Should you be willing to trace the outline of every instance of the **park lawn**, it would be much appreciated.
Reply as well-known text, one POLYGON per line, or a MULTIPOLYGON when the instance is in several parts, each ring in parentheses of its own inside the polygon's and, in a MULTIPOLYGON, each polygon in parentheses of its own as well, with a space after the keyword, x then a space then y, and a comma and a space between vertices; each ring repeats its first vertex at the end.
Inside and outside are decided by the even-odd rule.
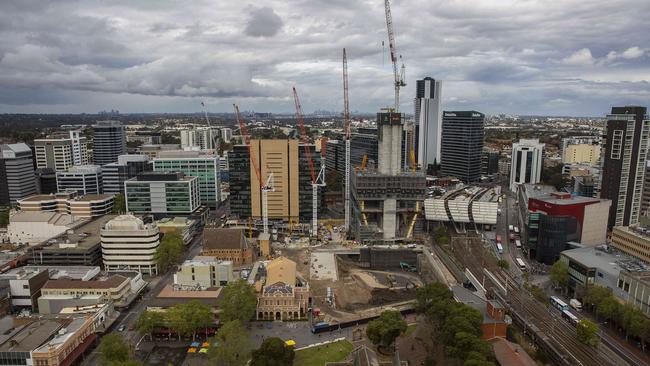
POLYGON ((347 340, 342 340, 329 344, 296 351, 295 353, 294 366, 323 366, 327 362, 336 362, 343 361, 350 353, 353 349, 353 345, 347 340))

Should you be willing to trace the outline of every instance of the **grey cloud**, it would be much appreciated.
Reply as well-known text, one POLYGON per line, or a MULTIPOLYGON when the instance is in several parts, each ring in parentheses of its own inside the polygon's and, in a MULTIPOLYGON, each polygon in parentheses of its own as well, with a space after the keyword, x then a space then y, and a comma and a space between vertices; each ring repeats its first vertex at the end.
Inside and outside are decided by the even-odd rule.
POLYGON ((268 7, 264 7, 260 8, 255 8, 250 11, 250 16, 244 33, 253 37, 271 37, 277 34, 282 27, 283 23, 281 18, 276 14, 272 8, 268 7))

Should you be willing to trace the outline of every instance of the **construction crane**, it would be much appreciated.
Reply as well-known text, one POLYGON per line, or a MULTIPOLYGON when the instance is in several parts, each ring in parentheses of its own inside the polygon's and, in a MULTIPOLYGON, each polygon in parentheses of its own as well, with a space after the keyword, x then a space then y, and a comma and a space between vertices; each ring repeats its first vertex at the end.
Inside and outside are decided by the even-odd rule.
POLYGON ((402 63, 401 70, 401 74, 398 68, 397 50, 394 35, 390 5, 390 0, 385 0, 385 11, 390 53, 393 68, 395 93, 394 112, 398 112, 400 100, 399 96, 400 88, 406 86, 404 79, 405 75, 405 67, 402 63))
POLYGON ((208 127, 210 131, 210 136, 212 139, 212 145, 213 145, 217 155, 218 155, 219 150, 220 146, 220 141, 218 137, 214 136, 213 137, 213 132, 212 128, 207 112, 205 105, 203 101, 201 101, 201 104, 202 108, 206 121, 208 127))
POLYGON ((350 147, 350 117, 349 106, 348 83, 347 57, 345 47, 343 49, 343 76, 344 98, 344 115, 345 149, 345 203, 345 230, 349 232, 350 224, 350 211, 351 207, 350 198, 350 156, 351 152, 350 147))
POLYGON ((325 186, 324 173, 324 167, 322 164, 318 175, 316 175, 313 162, 311 156, 311 152, 308 146, 309 142, 304 125, 304 121, 301 104, 295 87, 293 87, 293 94, 296 111, 296 115, 302 139, 304 151, 308 161, 310 171, 312 188, 312 237, 317 237, 318 233, 318 189, 325 186))
MULTIPOLYGON (((239 108, 236 104, 232 104, 235 110, 236 119, 240 127, 240 133, 244 143, 247 147, 249 155, 249 159, 255 173, 262 195, 262 205, 263 227, 263 232, 268 235, 268 192, 272 192, 275 191, 273 183, 273 175, 272 171, 264 182, 261 177, 262 176, 260 166, 257 162, 257 160, 252 151, 250 144, 250 137, 248 133, 246 125, 240 113, 239 108)), ((251 181, 251 188, 253 185, 251 181)))

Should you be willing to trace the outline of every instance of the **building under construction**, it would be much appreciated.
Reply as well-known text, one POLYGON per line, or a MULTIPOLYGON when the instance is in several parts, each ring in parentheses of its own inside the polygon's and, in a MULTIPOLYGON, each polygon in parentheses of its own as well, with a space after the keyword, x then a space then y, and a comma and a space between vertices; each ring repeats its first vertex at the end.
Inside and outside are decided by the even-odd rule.
POLYGON ((424 173, 413 170, 408 172, 403 170, 402 152, 403 148, 402 142, 404 119, 404 114, 392 112, 381 112, 377 114, 378 138, 378 165, 376 169, 357 169, 352 178, 351 183, 353 210, 352 235, 360 242, 366 243, 391 242, 408 240, 422 231, 423 224, 422 209, 422 203, 426 193, 426 181, 424 173))
MULTIPOLYGON (((309 151, 315 169, 319 170, 321 165, 320 155, 315 149, 314 145, 308 144, 307 148, 297 140, 266 139, 264 140, 250 140, 250 152, 255 155, 253 160, 259 162, 261 176, 264 180, 273 172, 273 190, 268 192, 268 216, 270 221, 278 221, 299 223, 309 223, 312 219, 312 183, 307 153, 309 151)), ((262 190, 252 166, 247 145, 237 145, 228 153, 230 181, 230 210, 232 215, 241 219, 252 218, 256 220, 262 220, 263 209, 262 190)), ((318 202, 320 201, 320 190, 318 202)))

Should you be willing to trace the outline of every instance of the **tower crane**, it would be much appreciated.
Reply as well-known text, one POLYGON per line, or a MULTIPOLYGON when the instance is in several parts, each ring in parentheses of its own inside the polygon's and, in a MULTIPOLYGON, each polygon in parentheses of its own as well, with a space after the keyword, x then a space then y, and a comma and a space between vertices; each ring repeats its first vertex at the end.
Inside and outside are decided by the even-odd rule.
MULTIPOLYGON (((215 152, 216 159, 215 174, 215 183, 216 185, 215 200, 220 201, 221 195, 221 188, 220 179, 217 175, 221 174, 220 169, 220 163, 221 165, 219 152, 220 146, 220 140, 217 136, 213 136, 213 132, 211 124, 206 110, 205 103, 201 100, 201 104, 206 121, 209 131, 210 137, 212 140, 212 144, 214 148, 215 152)), ((220 202, 216 202, 219 206, 220 202)))
POLYGON ((350 188, 350 153, 350 119, 349 106, 348 83, 347 57, 345 47, 343 49, 343 77, 344 99, 344 115, 345 149, 345 200, 345 230, 349 232, 350 224, 350 188))
MULTIPOLYGON (((273 182, 273 171, 269 174, 266 181, 262 180, 260 167, 254 154, 252 154, 252 150, 250 144, 250 138, 244 121, 240 114, 239 107, 235 104, 233 104, 237 121, 240 127, 240 134, 242 135, 243 141, 247 147, 249 155, 249 159, 255 173, 262 195, 262 205, 263 227, 263 232, 268 235, 268 192, 272 192, 275 191, 273 182)), ((251 188, 253 185, 251 181, 251 188)))
POLYGON ((385 0, 385 12, 388 36, 390 53, 393 69, 394 78, 395 98, 394 112, 398 112, 400 100, 399 96, 400 88, 406 86, 404 79, 405 75, 405 67, 402 63, 401 69, 401 73, 398 69, 397 51, 394 36, 393 26, 389 0, 385 0))
POLYGON ((304 121, 301 104, 295 87, 293 87, 293 94, 296 111, 296 118, 298 122, 303 144, 303 147, 308 160, 311 178, 312 192, 312 237, 317 237, 318 233, 318 187, 325 187, 324 172, 324 167, 322 164, 318 175, 316 175, 313 162, 311 157, 311 153, 308 144, 309 142, 304 125, 304 121))

